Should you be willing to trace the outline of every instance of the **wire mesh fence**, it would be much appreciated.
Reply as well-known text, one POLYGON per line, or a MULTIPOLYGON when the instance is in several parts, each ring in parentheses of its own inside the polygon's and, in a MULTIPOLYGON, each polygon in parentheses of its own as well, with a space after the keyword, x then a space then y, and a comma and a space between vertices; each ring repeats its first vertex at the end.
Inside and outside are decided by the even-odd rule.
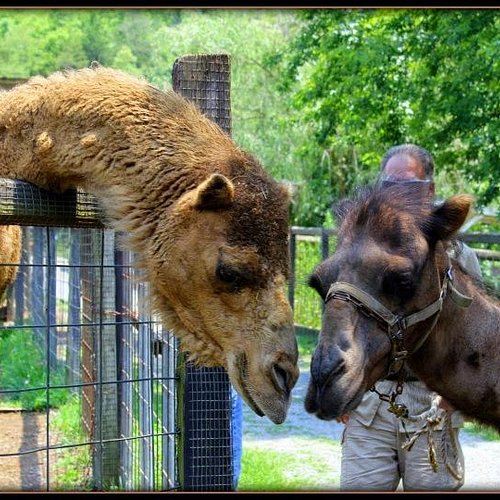
MULTIPOLYGON (((44 453, 44 469, 40 485, 45 489, 85 489, 166 490, 178 488, 175 454, 175 444, 179 430, 176 420, 176 341, 154 316, 148 314, 147 287, 136 275, 132 253, 117 251, 114 233, 108 230, 24 227, 22 260, 14 287, 12 311, 16 322, 3 328, 3 336, 24 351, 25 371, 0 386, 0 397, 3 403, 10 401, 24 410, 46 410, 45 440, 23 449, 23 453, 44 453), (81 473, 68 478, 67 464, 77 460, 81 473), (69 412, 66 423, 59 420, 52 408, 69 412), (62 432, 66 425, 71 427, 70 432, 62 432)), ((0 464, 20 452, 14 448, 0 456, 0 464)), ((3 370, 13 369, 5 364, 3 370)))

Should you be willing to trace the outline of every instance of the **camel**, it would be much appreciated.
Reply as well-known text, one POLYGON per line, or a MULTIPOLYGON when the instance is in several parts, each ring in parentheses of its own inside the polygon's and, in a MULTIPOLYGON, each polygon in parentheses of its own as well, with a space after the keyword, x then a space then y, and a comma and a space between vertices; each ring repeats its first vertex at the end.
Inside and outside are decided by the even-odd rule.
POLYGON ((488 294, 484 286, 462 269, 457 261, 449 257, 446 249, 465 220, 473 199, 465 194, 453 196, 434 206, 410 186, 396 184, 389 187, 374 185, 362 188, 356 197, 342 201, 334 210, 339 226, 337 245, 334 253, 316 266, 309 279, 309 283, 325 301, 319 340, 311 361, 311 379, 305 401, 305 410, 324 420, 334 419, 354 409, 359 403, 364 392, 372 387, 376 381, 390 374, 397 374, 405 362, 420 379, 468 417, 500 431, 500 309, 498 300, 488 294))
POLYGON ((255 157, 237 147, 232 138, 191 103, 172 90, 160 90, 142 79, 111 68, 94 65, 89 68, 57 72, 47 77, 36 76, 0 95, 0 176, 32 183, 49 191, 61 193, 69 189, 80 188, 96 196, 102 205, 110 226, 124 236, 123 247, 135 252, 141 276, 150 286, 152 312, 158 313, 164 325, 180 339, 180 349, 189 353, 189 359, 201 367, 225 367, 232 384, 252 410, 276 423, 284 422, 291 399, 291 391, 298 378, 298 351, 294 331, 292 309, 284 294, 289 270, 288 233, 289 191, 269 175, 255 157))
POLYGON ((21 254, 22 232, 20 226, 10 225, 0 225, 0 305, 4 304, 8 287, 14 283, 18 269, 17 265, 11 266, 6 264, 16 264, 20 262, 21 254))

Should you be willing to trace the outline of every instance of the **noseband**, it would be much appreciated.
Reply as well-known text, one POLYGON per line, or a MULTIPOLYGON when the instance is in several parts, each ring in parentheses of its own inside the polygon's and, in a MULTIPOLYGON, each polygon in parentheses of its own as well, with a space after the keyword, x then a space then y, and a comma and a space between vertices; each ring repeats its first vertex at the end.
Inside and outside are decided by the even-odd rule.
POLYGON ((386 332, 391 343, 391 353, 388 368, 388 375, 393 375, 400 371, 406 358, 418 350, 426 340, 433 329, 441 312, 444 300, 449 294, 453 301, 462 307, 467 307, 472 303, 472 298, 463 295, 454 287, 451 262, 444 277, 439 296, 436 300, 421 310, 405 316, 393 313, 372 296, 350 283, 339 281, 332 284, 325 298, 325 305, 329 300, 336 299, 352 303, 363 314, 376 320, 386 332), (421 338, 410 354, 404 346, 404 334, 408 328, 433 316, 436 315, 432 325, 421 338))

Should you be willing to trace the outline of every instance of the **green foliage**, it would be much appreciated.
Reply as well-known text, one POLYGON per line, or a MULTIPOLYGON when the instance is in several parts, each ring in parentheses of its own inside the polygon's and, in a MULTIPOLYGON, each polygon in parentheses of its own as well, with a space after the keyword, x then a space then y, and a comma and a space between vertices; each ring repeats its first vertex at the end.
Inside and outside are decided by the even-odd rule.
MULTIPOLYGON (((41 410, 50 407, 58 407, 66 401, 69 393, 69 389, 57 389, 51 388, 47 392, 47 365, 45 353, 34 340, 32 331, 27 329, 4 331, 0 337, 0 389, 5 390, 11 390, 16 391, 4 394, 2 399, 18 403, 25 410, 41 410)), ((64 383, 64 371, 60 369, 51 369, 49 382, 50 386, 60 385, 64 383)))
POLYGON ((92 462, 89 446, 75 446, 75 444, 81 443, 87 440, 82 428, 82 402, 80 397, 74 395, 69 397, 65 404, 61 406, 51 419, 52 432, 56 432, 59 437, 60 444, 65 445, 73 445, 60 451, 52 467, 55 472, 51 481, 53 489, 59 491, 90 491, 92 488, 91 473, 92 462))
POLYGON ((480 423, 473 421, 466 421, 464 425, 464 431, 475 436, 482 438, 488 441, 500 441, 500 433, 495 429, 485 424, 480 423))
POLYGON ((311 288, 307 285, 307 280, 314 268, 321 260, 321 251, 319 238, 303 239, 299 237, 297 239, 295 281, 294 310, 294 321, 296 325, 319 330, 321 323, 321 317, 322 311, 320 298, 316 291, 311 288))
POLYGON ((188 53, 228 53, 231 57, 232 134, 239 145, 255 155, 273 176, 290 184, 295 192, 290 218, 293 225, 322 226, 329 217, 331 204, 358 186, 374 179, 384 150, 399 142, 415 142, 429 149, 437 161, 436 183, 438 197, 461 191, 477 194, 477 206, 498 205, 500 166, 498 159, 500 68, 498 54, 500 14, 494 9, 162 9, 5 9, 0 20, 0 53, 3 77, 22 78, 70 67, 87 67, 93 60, 142 76, 161 88, 170 84, 172 65, 177 58, 188 53))
MULTIPOLYGON (((301 11, 302 28, 290 47, 274 58, 283 68, 282 90, 294 91, 293 104, 314 127, 314 133, 303 145, 303 152, 315 164, 310 194, 303 198, 317 199, 326 211, 329 200, 318 185, 325 184, 325 189, 335 199, 344 196, 367 179, 375 177, 379 162, 386 148, 398 143, 415 142, 430 150, 434 156, 439 170, 446 178, 446 187, 456 192, 453 182, 462 180, 468 191, 477 194, 479 205, 498 203, 500 167, 498 159, 500 68, 498 60, 498 34, 500 15, 496 10, 384 9, 354 9, 301 11), (330 158, 330 165, 321 171, 320 158, 330 158)), ((314 215, 315 226, 322 224, 314 215)))
POLYGON ((281 77, 281 68, 265 65, 266 55, 282 51, 296 30, 296 12, 292 10, 182 9, 48 9, 42 10, 3 10, 0 25, 0 56, 2 60, 2 76, 12 78, 25 78, 37 74, 46 75, 54 71, 70 67, 84 67, 95 61, 142 76, 161 88, 170 85, 172 66, 177 58, 191 53, 225 53, 231 56, 231 83, 232 133, 237 143, 244 149, 254 154, 275 178, 297 184, 304 180, 304 169, 308 168, 296 154, 308 132, 307 126, 297 120, 298 112, 290 108, 288 100, 275 91, 281 77))

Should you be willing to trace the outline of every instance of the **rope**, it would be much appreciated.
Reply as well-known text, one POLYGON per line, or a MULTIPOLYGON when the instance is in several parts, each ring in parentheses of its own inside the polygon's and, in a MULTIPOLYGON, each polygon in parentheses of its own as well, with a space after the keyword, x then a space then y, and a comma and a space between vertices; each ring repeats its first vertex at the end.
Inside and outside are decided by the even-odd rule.
MULTIPOLYGON (((402 449, 410 451, 417 439, 423 434, 427 433, 428 451, 428 456, 429 462, 434 472, 438 472, 437 447, 434 438, 434 431, 436 426, 443 421, 443 429, 441 435, 440 450, 443 457, 446 468, 453 477, 458 480, 462 480, 464 472, 459 459, 458 444, 451 423, 451 414, 437 406, 437 399, 435 398, 430 409, 419 415, 410 415, 405 419, 415 422, 421 420, 425 421, 421 428, 417 431, 403 443, 402 449)), ((406 435, 408 435, 404 421, 402 420, 406 435)))

